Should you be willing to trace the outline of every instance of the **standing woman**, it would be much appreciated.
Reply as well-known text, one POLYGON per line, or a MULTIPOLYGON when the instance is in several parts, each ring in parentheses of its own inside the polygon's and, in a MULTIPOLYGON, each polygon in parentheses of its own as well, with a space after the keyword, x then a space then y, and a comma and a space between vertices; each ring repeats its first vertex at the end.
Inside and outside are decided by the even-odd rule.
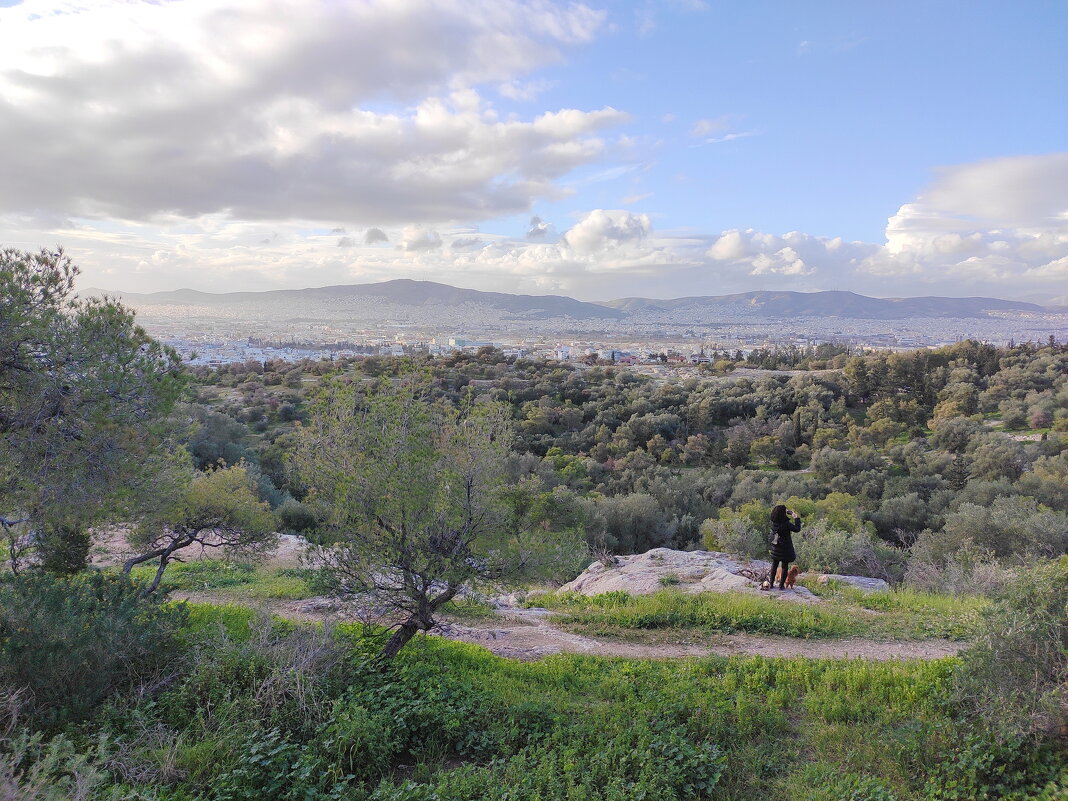
POLYGON ((771 548, 772 562, 770 583, 774 589, 777 568, 781 564, 781 575, 779 589, 785 589, 786 576, 790 563, 796 561, 796 554, 791 535, 801 530, 801 520, 797 514, 780 503, 772 509, 770 517, 771 529, 771 548))

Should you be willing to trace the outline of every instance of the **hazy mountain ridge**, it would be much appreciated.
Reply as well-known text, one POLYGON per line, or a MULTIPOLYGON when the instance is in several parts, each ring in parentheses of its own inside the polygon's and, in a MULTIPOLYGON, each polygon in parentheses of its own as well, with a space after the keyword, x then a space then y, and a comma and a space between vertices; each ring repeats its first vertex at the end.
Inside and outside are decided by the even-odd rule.
POLYGON ((626 313, 606 305, 580 301, 566 296, 550 295, 521 295, 465 289, 435 282, 396 279, 384 282, 368 284, 339 285, 295 290, 272 290, 256 292, 208 293, 189 289, 144 294, 106 291, 94 289, 86 290, 84 294, 108 294, 134 306, 183 305, 224 307, 234 305, 319 302, 333 307, 346 302, 378 297, 392 304, 403 306, 425 306, 429 305, 458 306, 473 304, 487 306, 529 319, 557 317, 621 319, 626 313))
POLYGON ((397 306, 418 307, 434 306, 457 307, 472 305, 488 307, 530 320, 567 317, 578 319, 617 319, 652 316, 659 312, 706 312, 716 310, 748 316, 775 318, 804 317, 837 317, 859 319, 952 318, 987 317, 989 311, 1015 311, 1041 313, 1055 310, 1029 302, 980 297, 953 298, 943 297, 874 298, 847 291, 798 292, 790 291, 757 291, 716 296, 696 296, 671 299, 623 298, 600 303, 586 302, 559 295, 523 295, 458 288, 437 282, 398 279, 378 283, 328 286, 314 288, 222 293, 210 293, 189 289, 143 294, 91 289, 82 292, 87 295, 109 294, 135 307, 164 306, 230 307, 311 305, 328 307, 334 313, 348 304, 361 308, 372 297, 397 306))
POLYGON ((704 311, 716 307, 762 317, 841 317, 857 319, 877 319, 986 317, 988 311, 1016 311, 1045 312, 1045 308, 1033 303, 979 297, 957 298, 940 297, 874 298, 847 291, 827 291, 807 293, 788 291, 754 291, 720 296, 697 296, 663 300, 639 298, 625 298, 609 301, 606 305, 634 314, 685 310, 704 311))

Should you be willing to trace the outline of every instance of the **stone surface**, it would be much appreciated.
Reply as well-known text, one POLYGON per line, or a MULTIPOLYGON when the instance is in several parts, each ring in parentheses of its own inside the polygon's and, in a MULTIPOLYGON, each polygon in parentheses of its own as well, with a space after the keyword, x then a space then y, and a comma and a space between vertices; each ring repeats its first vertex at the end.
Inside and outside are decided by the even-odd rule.
POLYGON ((619 556, 617 566, 607 567, 596 561, 574 580, 562 586, 559 592, 572 592, 589 596, 618 591, 634 595, 644 595, 667 589, 691 593, 708 592, 739 591, 766 594, 771 597, 795 600, 817 600, 810 591, 799 585, 792 590, 767 592, 762 590, 744 571, 757 575, 770 569, 770 562, 758 560, 746 560, 734 555, 719 552, 699 551, 680 551, 658 547, 643 554, 619 556))
POLYGON ((882 579, 866 577, 835 574, 823 574, 817 577, 818 584, 826 584, 831 581, 835 581, 852 586, 866 592, 874 592, 889 591, 890 587, 888 583, 882 579))

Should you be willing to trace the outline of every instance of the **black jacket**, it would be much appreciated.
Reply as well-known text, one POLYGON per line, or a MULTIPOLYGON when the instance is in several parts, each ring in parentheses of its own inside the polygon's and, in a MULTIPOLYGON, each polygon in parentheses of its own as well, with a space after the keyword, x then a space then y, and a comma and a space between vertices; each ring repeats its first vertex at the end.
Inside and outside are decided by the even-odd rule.
POLYGON ((771 556, 776 560, 794 562, 797 558, 792 539, 792 533, 799 532, 801 528, 801 520, 797 518, 788 518, 785 524, 779 525, 772 524, 772 537, 771 556))

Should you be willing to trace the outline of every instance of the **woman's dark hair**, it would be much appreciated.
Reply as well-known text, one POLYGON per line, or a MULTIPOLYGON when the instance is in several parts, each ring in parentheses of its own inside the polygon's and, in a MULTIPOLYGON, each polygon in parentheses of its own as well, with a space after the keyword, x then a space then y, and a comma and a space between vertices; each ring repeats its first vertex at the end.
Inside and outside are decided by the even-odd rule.
POLYGON ((779 504, 772 508, 770 516, 770 521, 772 525, 784 525, 787 521, 787 509, 785 505, 779 504))

